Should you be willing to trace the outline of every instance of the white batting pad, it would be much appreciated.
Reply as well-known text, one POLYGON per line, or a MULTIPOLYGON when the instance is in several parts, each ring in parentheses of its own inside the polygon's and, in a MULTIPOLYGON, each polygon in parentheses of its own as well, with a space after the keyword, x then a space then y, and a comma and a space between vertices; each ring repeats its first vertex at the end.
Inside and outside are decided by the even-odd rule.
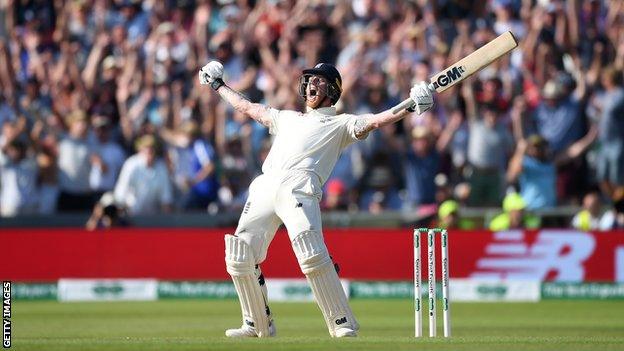
POLYGON ((238 295, 245 325, 254 328, 258 337, 266 337, 270 336, 269 329, 269 319, 267 315, 268 308, 266 305, 262 290, 255 274, 255 264, 251 250, 247 243, 239 238, 232 235, 225 235, 225 251, 227 271, 231 276, 238 295))
POLYGON ((322 312, 331 336, 336 336, 336 330, 342 328, 347 328, 356 330, 360 328, 348 304, 347 298, 343 290, 333 263, 329 255, 321 234, 314 231, 306 231, 298 235, 292 242, 293 248, 298 260, 303 273, 305 274, 311 287, 318 305, 322 312))

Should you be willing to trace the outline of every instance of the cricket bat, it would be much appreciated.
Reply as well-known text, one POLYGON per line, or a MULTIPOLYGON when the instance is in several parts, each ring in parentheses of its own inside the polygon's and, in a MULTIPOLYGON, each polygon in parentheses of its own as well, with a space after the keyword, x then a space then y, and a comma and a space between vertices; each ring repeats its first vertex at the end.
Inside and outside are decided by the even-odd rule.
MULTIPOLYGON (((514 49, 518 44, 516 39, 512 33, 509 31, 502 34, 475 51, 444 70, 436 74, 430 78, 429 87, 432 91, 440 93, 446 90, 469 77, 491 63, 514 49)), ((392 112, 396 114, 413 105, 413 100, 409 98, 398 105, 392 112)))

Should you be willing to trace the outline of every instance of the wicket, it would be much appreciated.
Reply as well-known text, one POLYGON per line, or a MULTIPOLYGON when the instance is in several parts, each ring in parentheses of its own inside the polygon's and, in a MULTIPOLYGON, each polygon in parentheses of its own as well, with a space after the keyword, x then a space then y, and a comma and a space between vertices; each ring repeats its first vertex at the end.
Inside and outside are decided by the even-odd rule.
POLYGON ((415 337, 422 337, 422 318, 421 261, 421 233, 427 232, 427 238, 428 248, 427 252, 428 264, 428 278, 429 322, 429 337, 436 337, 436 287, 435 264, 435 234, 440 232, 441 246, 442 286, 444 337, 450 337, 451 333, 450 316, 449 283, 448 234, 447 230, 435 228, 420 228, 414 230, 414 282, 415 316, 415 337))

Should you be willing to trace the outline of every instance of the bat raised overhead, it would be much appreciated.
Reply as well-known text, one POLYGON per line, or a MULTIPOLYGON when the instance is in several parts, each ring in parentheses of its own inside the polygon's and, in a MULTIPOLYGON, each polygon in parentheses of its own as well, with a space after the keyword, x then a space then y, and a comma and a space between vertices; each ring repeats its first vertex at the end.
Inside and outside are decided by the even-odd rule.
MULTIPOLYGON (((429 81, 429 85, 430 89, 438 93, 442 92, 462 81, 512 50, 518 45, 516 39, 512 33, 509 31, 500 35, 469 55, 458 61, 449 67, 431 77, 429 81)), ((413 105, 413 99, 407 98, 392 111, 396 114, 413 105)))

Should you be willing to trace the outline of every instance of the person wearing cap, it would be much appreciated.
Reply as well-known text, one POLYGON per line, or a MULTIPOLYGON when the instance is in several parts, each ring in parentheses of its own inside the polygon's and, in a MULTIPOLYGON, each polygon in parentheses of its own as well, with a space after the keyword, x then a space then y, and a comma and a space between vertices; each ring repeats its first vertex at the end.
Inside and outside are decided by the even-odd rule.
POLYGON ((537 131, 541 135, 548 141, 551 149, 555 152, 559 152, 575 141, 583 136, 583 121, 579 103, 580 97, 572 94, 567 94, 561 82, 552 79, 546 82, 541 92, 542 101, 537 107, 533 116, 537 131))
POLYGON ((515 192, 513 192, 506 195, 503 201, 503 212, 492 219, 489 225, 489 229, 493 231, 500 231, 512 229, 531 228, 538 228, 540 224, 540 219, 528 214, 525 212, 526 204, 521 195, 515 192))
POLYGON ((453 229, 458 228, 459 224, 459 204, 454 200, 446 200, 439 205, 438 212, 438 227, 448 229, 453 229))
POLYGON ((516 150, 509 163, 506 176, 508 183, 519 183, 521 194, 527 205, 528 209, 532 210, 556 206, 558 198, 557 193, 557 168, 564 167, 572 161, 579 158, 592 144, 596 138, 598 132, 596 127, 590 127, 588 133, 559 152, 554 153, 548 141, 542 135, 534 133, 525 138, 526 131, 523 125, 522 117, 524 107, 522 103, 516 103, 512 112, 512 121, 513 133, 517 140, 516 150))
POLYGON ((437 227, 448 229, 472 230, 476 229, 476 223, 472 220, 468 218, 462 217, 460 214, 460 204, 456 200, 452 199, 448 199, 443 202, 439 205, 438 210, 437 227))
POLYGON ((225 331, 227 337, 267 337, 275 335, 276 330, 267 302, 267 291, 259 265, 265 260, 268 248, 280 224, 284 222, 300 267, 307 278, 326 323, 330 337, 354 337, 359 328, 323 239, 319 204, 323 185, 331 173, 342 150, 351 143, 364 139, 370 131, 398 121, 415 110, 420 114, 430 109, 433 104, 432 93, 424 82, 414 85, 410 92, 411 108, 395 113, 390 109, 377 114, 352 115, 336 113, 335 105, 342 94, 342 77, 332 64, 320 63, 312 68, 303 70, 298 91, 308 108, 305 112, 281 110, 251 102, 223 82, 223 64, 213 60, 199 70, 199 82, 208 85, 236 110, 266 126, 275 138, 259 176, 251 183, 247 200, 234 235, 225 235, 226 266, 238 293, 244 322, 241 327, 225 331))

